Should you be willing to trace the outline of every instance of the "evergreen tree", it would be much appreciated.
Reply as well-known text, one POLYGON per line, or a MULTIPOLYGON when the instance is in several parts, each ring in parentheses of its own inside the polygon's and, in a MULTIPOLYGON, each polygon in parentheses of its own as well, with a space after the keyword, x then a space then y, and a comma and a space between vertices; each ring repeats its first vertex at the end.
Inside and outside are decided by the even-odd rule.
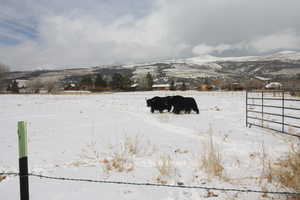
POLYGON ((132 82, 130 79, 130 76, 128 74, 122 75, 118 73, 115 73, 112 77, 112 82, 111 80, 110 85, 112 89, 125 90, 129 90, 131 86, 132 82))
POLYGON ((115 73, 112 77, 112 79, 110 83, 111 88, 114 89, 121 89, 122 85, 122 75, 118 73, 115 73))
POLYGON ((148 72, 146 76, 146 89, 151 90, 152 90, 153 83, 153 79, 152 75, 148 72))
POLYGON ((187 88, 185 82, 183 82, 183 84, 181 86, 181 90, 185 91, 187 88))
POLYGON ((132 81, 130 79, 129 75, 124 75, 122 76, 122 80, 121 89, 124 90, 129 90, 131 86, 132 81))
POLYGON ((175 83, 173 79, 170 84, 170 90, 175 90, 176 88, 175 87, 175 83))
POLYGON ((88 89, 93 88, 93 81, 91 77, 92 76, 86 76, 82 78, 80 82, 80 87, 82 87, 88 89))
POLYGON ((96 76, 95 83, 95 87, 98 88, 106 88, 107 86, 107 82, 106 82, 101 74, 99 74, 96 76))

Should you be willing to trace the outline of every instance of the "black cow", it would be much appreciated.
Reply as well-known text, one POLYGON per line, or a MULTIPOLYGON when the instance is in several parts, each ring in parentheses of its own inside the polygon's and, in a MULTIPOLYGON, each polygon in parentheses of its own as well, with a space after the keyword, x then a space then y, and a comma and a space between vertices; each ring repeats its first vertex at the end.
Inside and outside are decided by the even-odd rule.
POLYGON ((183 97, 178 95, 176 96, 171 97, 168 99, 170 103, 173 107, 173 112, 176 114, 178 114, 182 111, 186 112, 184 113, 189 113, 193 110, 194 111, 198 114, 199 114, 199 109, 198 109, 196 101, 191 97, 183 97))
POLYGON ((185 113, 190 113, 191 111, 192 110, 196 112, 198 114, 199 114, 199 110, 196 102, 194 98, 190 97, 185 97, 184 100, 184 106, 185 104, 184 109, 185 113))
POLYGON ((172 107, 169 100, 170 97, 161 97, 155 96, 157 97, 154 97, 150 99, 146 100, 147 104, 147 107, 151 107, 151 111, 153 114, 155 110, 157 110, 161 113, 165 110, 167 110, 169 113, 172 108, 172 107))

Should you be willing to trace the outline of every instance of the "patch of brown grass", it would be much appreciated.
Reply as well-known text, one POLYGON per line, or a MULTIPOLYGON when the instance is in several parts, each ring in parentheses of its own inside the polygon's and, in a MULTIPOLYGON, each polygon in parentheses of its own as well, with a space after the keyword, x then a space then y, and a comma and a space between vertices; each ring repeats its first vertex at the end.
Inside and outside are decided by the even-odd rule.
POLYGON ((134 170, 134 163, 132 157, 129 156, 123 152, 118 152, 120 153, 114 153, 113 157, 109 159, 105 159, 100 161, 103 165, 103 170, 107 173, 111 172, 109 171, 122 172, 129 172, 134 170))
POLYGON ((0 176, 0 182, 4 180, 5 178, 6 180, 6 176, 0 176))
MULTIPOLYGON (((300 147, 296 147, 292 145, 289 152, 282 158, 281 158, 274 162, 272 162, 269 160, 266 162, 267 166, 266 166, 263 178, 266 178, 269 183, 275 183, 280 184, 277 186, 284 188, 284 189, 288 188, 291 189, 296 192, 300 192, 300 147)), ((300 196, 295 196, 297 197, 293 197, 294 200, 300 200, 300 196)))
POLYGON ((174 165, 172 160, 170 156, 168 155, 161 155, 158 161, 156 161, 156 169, 158 170, 159 174, 155 180, 159 183, 162 184, 167 184, 169 179, 171 178, 175 171, 174 165))
POLYGON ((212 131, 211 127, 210 127, 208 140, 204 142, 202 146, 203 146, 201 154, 199 160, 199 168, 203 170, 208 174, 209 178, 211 178, 213 176, 223 178, 224 168, 222 164, 222 156, 217 145, 217 144, 214 143, 212 135, 212 131))
POLYGON ((100 163, 102 164, 104 172, 108 173, 112 171, 119 172, 129 172, 133 171, 135 166, 134 163, 134 157, 139 156, 151 155, 155 150, 155 148, 150 142, 144 141, 142 140, 141 136, 136 135, 132 137, 126 136, 125 137, 118 145, 112 146, 112 152, 107 155, 106 158, 101 160, 100 163))
POLYGON ((156 163, 156 169, 158 170, 161 175, 166 176, 170 176, 172 172, 173 166, 171 157, 168 155, 161 155, 159 160, 156 163))
POLYGON ((300 192, 300 147, 296 150, 293 146, 291 150, 286 157, 278 160, 273 168, 272 172, 275 178, 279 182, 286 187, 294 189, 296 191, 300 192))

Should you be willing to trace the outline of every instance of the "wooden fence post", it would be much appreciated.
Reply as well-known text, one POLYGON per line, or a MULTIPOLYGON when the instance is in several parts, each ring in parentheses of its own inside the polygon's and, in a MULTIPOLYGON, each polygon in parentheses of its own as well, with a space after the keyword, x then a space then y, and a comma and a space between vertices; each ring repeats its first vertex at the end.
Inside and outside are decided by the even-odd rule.
POLYGON ((24 121, 19 121, 18 124, 18 131, 19 151, 19 166, 20 186, 20 199, 23 200, 29 200, 29 192, 28 173, 28 163, 27 152, 28 148, 27 143, 27 123, 24 121))

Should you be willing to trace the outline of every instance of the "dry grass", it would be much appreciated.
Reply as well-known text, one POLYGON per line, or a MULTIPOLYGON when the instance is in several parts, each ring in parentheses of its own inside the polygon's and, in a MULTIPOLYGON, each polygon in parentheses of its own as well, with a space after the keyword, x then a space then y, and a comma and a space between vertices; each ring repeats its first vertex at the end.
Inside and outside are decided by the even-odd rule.
POLYGON ((100 154, 97 149, 97 143, 94 141, 92 141, 86 145, 86 147, 81 150, 81 154, 79 155, 80 159, 81 160, 70 163, 71 166, 79 167, 82 166, 94 166, 98 163, 99 163, 101 157, 100 154))
POLYGON ((121 143, 121 147, 123 152, 126 152, 131 155, 138 155, 142 154, 143 147, 141 145, 141 138, 137 135, 133 137, 125 137, 124 141, 125 142, 121 143))
POLYGON ((209 179, 214 176, 215 177, 225 178, 224 177, 224 168, 222 164, 222 156, 217 145, 213 142, 212 131, 211 126, 209 130, 209 135, 208 140, 203 143, 202 147, 203 147, 200 158, 199 159, 199 168, 203 170, 207 173, 209 179))
POLYGON ((156 163, 156 168, 159 172, 160 175, 167 176, 171 176, 173 168, 172 160, 170 156, 168 155, 161 155, 159 159, 156 163))
POLYGON ((141 136, 136 135, 132 137, 125 136, 120 142, 113 146, 111 144, 108 153, 99 153, 96 142, 92 141, 86 145, 86 147, 82 149, 80 156, 80 160, 73 162, 68 165, 72 166, 79 167, 95 166, 101 164, 104 172, 108 174, 113 171, 118 172, 129 172, 134 170, 134 157, 141 156, 150 155, 156 150, 154 146, 148 141, 143 140, 141 136))
POLYGON ((117 152, 119 153, 114 153, 114 155, 109 159, 104 159, 100 161, 103 165, 103 168, 104 172, 108 173, 112 171, 119 172, 129 172, 134 170, 134 163, 133 158, 124 152, 117 152))
POLYGON ((134 163, 134 158, 152 154, 155 150, 155 147, 149 142, 142 140, 141 136, 136 135, 136 136, 131 137, 125 136, 125 137, 119 144, 112 147, 112 151, 107 157, 107 158, 101 160, 100 163, 102 164, 104 172, 108 173, 112 171, 119 172, 128 172, 133 171, 135 166, 134 163))
POLYGON ((174 175, 175 169, 173 162, 170 156, 168 155, 161 155, 158 161, 156 161, 156 169, 158 170, 159 174, 155 179, 157 183, 163 184, 167 184, 169 179, 174 175))
POLYGON ((6 176, 0 176, 0 182, 4 180, 5 178, 6 180, 6 176))
MULTIPOLYGON (((300 192, 300 147, 296 147, 292 145, 291 146, 290 150, 287 154, 287 155, 282 158, 278 159, 277 161, 273 162, 265 158, 263 166, 264 166, 263 173, 261 178, 262 178, 266 179, 268 183, 278 184, 277 185, 278 187, 286 189, 288 188, 296 192, 300 192)), ((293 198, 293 200, 300 200, 300 196, 293 198)))

